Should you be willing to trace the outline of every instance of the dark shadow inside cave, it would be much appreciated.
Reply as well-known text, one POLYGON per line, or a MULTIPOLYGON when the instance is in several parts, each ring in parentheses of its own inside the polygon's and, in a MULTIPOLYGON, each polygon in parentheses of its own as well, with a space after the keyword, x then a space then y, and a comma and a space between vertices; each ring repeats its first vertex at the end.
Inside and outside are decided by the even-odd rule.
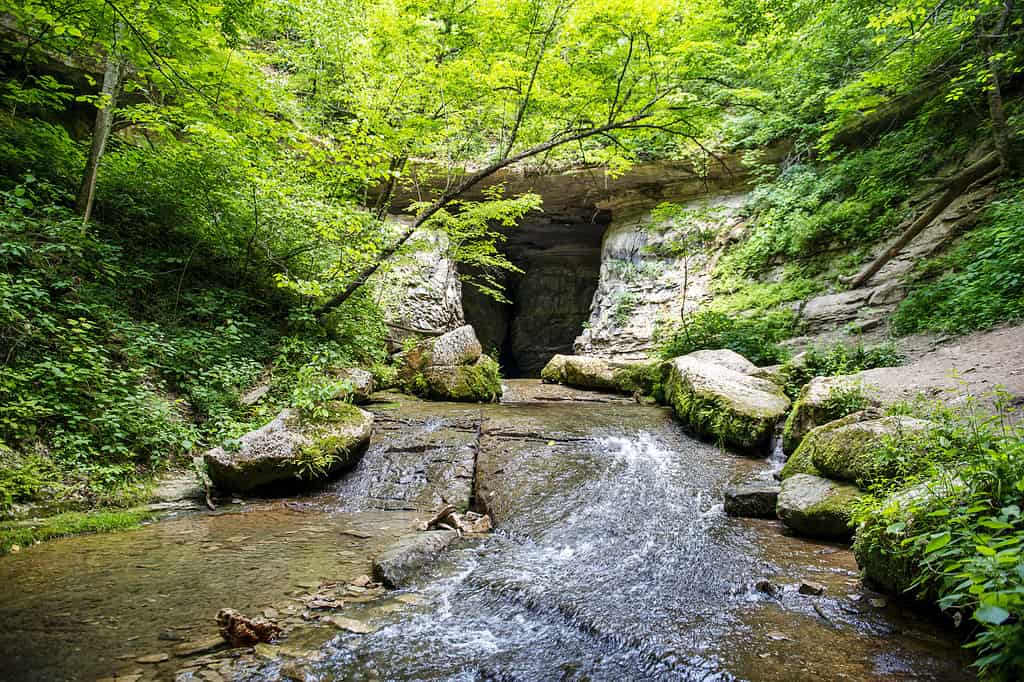
POLYGON ((507 377, 537 377, 550 358, 557 353, 571 354, 574 342, 589 317, 591 304, 599 279, 602 236, 610 220, 610 212, 600 211, 584 216, 551 216, 547 214, 531 215, 509 233, 502 249, 512 262, 524 272, 505 276, 505 294, 509 303, 498 302, 482 294, 469 284, 463 284, 462 302, 466 321, 474 327, 485 351, 496 354, 507 377))

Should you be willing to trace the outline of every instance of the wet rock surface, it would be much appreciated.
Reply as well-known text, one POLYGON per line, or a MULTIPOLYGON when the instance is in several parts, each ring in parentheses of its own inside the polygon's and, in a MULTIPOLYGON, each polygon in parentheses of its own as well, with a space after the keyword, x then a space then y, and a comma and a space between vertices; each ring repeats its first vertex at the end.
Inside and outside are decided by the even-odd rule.
POLYGON ((727 514, 734 516, 756 518, 775 518, 777 500, 781 485, 772 477, 770 472, 757 472, 752 474, 743 474, 732 479, 726 488, 724 494, 724 509, 727 514))
POLYGON ((801 536, 822 539, 844 539, 852 536, 853 530, 850 525, 852 506, 861 494, 856 486, 846 485, 824 478, 807 474, 796 474, 785 479, 781 486, 777 502, 778 516, 789 529, 801 536))
MULTIPOLYGON (((0 666, 4 679, 95 679, 116 673, 190 682, 209 680, 343 679, 380 676, 392 679, 457 679, 468 672, 484 677, 498 671, 522 680, 570 676, 594 679, 749 679, 753 680, 902 679, 909 669, 922 679, 967 679, 955 642, 926 622, 891 605, 872 607, 849 550, 780 535, 778 522, 726 517, 719 503, 729 479, 764 465, 687 437, 667 410, 607 395, 592 403, 582 391, 510 381, 511 404, 475 406, 408 401, 372 406, 391 434, 373 443, 363 463, 392 442, 420 443, 427 433, 449 431, 478 448, 476 498, 486 491, 499 515, 495 534, 454 543, 409 576, 408 588, 390 593, 371 579, 371 557, 381 557, 403 537, 430 535, 413 530, 437 511, 345 511, 346 497, 336 490, 255 506, 243 513, 193 515, 118 535, 71 537, 0 559, 1 604, 0 666), (276 643, 174 656, 175 647, 217 636, 213 617, 221 607, 277 621, 286 635, 276 643), (800 595, 801 580, 824 586, 821 596, 800 595), (163 641, 158 634, 181 626, 182 641, 163 641), (135 658, 167 654, 170 659, 142 666, 135 658), (42 623, 37 605, 45 597, 50 620, 42 623), (755 587, 760 580, 774 586, 765 592, 755 587)), ((372 476, 372 469, 356 469, 348 477, 372 476)))
POLYGON ((729 355, 725 356, 725 364, 719 364, 717 355, 699 353, 680 357, 666 363, 667 371, 665 385, 666 397, 680 419, 697 433, 717 440, 733 447, 765 453, 776 424, 791 405, 780 387, 772 382, 729 368, 738 363, 729 355))
POLYGON ((430 530, 414 533, 404 536, 383 550, 373 561, 373 575, 375 579, 392 588, 403 587, 426 565, 432 562, 442 550, 458 538, 458 532, 454 530, 430 530))

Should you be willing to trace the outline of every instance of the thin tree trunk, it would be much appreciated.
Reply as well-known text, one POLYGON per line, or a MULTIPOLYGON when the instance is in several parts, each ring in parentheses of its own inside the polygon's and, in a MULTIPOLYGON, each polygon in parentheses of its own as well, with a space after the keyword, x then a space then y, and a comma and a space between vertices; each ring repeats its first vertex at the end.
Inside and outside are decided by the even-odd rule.
POLYGON ((99 167, 111 129, 116 101, 120 91, 124 65, 124 60, 119 48, 119 44, 123 30, 123 24, 118 22, 113 43, 107 56, 101 92, 104 101, 97 111, 94 124, 91 147, 87 160, 82 181, 76 200, 75 209, 82 217, 82 231, 84 232, 92 213, 99 167))
POLYGON ((342 304, 367 282, 369 278, 411 238, 414 232, 447 205, 480 182, 503 168, 523 160, 543 153, 559 146, 616 130, 627 129, 652 115, 646 107, 641 112, 629 118, 601 126, 586 129, 573 134, 553 139, 525 150, 517 154, 503 158, 467 176, 458 184, 442 194, 438 199, 417 216, 415 220, 397 240, 383 251, 374 262, 366 266, 352 282, 322 305, 316 311, 316 316, 321 317, 342 304))
POLYGON ((995 25, 990 34, 985 34, 980 22, 977 27, 979 44, 986 60, 989 73, 989 81, 987 93, 994 145, 1002 170, 1009 168, 1011 158, 1009 129, 1002 96, 999 60, 996 54, 996 42, 1005 30, 1007 22, 1013 8, 1013 0, 1005 0, 995 25))

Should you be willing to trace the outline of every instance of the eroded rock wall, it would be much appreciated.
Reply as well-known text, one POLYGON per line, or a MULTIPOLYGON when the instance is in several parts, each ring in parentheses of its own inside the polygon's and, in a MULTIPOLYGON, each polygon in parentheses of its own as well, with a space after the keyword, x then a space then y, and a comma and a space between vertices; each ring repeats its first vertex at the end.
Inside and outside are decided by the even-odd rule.
POLYGON ((691 313, 709 298, 709 276, 718 253, 741 223, 740 212, 748 196, 743 190, 695 197, 678 203, 690 214, 685 219, 673 222, 658 222, 652 216, 653 202, 612 210, 613 219, 603 238, 599 281, 585 329, 574 342, 574 353, 620 360, 639 360, 647 358, 654 348, 656 327, 663 320, 679 320, 684 309, 691 313), (708 232, 708 241, 703 248, 680 249, 679 244, 691 238, 695 229, 708 232))

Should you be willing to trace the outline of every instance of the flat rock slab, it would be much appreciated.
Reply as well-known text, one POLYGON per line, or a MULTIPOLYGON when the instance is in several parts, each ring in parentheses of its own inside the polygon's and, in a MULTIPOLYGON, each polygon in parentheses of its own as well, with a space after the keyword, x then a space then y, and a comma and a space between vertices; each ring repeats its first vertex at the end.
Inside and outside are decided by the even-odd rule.
POLYGON ((481 419, 479 410, 468 409, 460 410, 434 404, 409 402, 398 409, 378 408, 373 436, 368 450, 352 472, 332 485, 329 492, 333 499, 343 500, 347 509, 405 510, 432 513, 447 502, 461 508, 467 507, 471 500, 477 440, 481 419))
POLYGON ((760 518, 775 518, 777 501, 780 490, 780 484, 772 478, 769 472, 742 475, 735 478, 729 483, 724 492, 724 510, 728 515, 741 517, 760 518))
POLYGON ((449 545, 459 536, 456 531, 441 530, 417 532, 401 537, 377 556, 373 563, 373 579, 393 589, 406 585, 415 573, 431 562, 449 545))
POLYGON ((779 517, 787 527, 797 535, 818 539, 839 540, 848 538, 854 533, 850 525, 853 505, 862 494, 857 487, 807 474, 796 474, 784 480, 778 497, 777 512, 779 517))

